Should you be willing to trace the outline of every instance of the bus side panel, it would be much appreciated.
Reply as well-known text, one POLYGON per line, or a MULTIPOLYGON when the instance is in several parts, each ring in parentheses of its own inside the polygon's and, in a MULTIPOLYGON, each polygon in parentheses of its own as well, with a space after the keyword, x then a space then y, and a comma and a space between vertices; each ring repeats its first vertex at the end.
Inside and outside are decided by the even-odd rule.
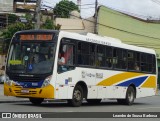
POLYGON ((56 97, 60 99, 62 97, 67 99, 71 99, 73 94, 73 91, 75 87, 78 82, 82 82, 86 84, 88 91, 88 97, 91 98, 97 98, 97 86, 95 84, 95 69, 89 69, 76 67, 74 70, 72 70, 57 74, 56 89, 57 89, 59 90, 55 92, 59 94, 56 94, 56 97))
POLYGON ((154 96, 156 93, 156 89, 152 88, 137 88, 137 94, 136 98, 144 97, 149 96, 154 96))
POLYGON ((115 98, 125 98, 126 94, 126 90, 127 88, 126 87, 112 86, 108 86, 107 89, 106 94, 106 98, 109 98, 107 99, 112 98, 110 99, 115 98))

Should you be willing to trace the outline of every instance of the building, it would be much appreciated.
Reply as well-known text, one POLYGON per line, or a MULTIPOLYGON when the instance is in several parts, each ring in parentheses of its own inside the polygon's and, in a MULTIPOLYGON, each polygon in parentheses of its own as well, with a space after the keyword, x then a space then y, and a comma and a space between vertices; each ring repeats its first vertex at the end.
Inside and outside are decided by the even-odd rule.
POLYGON ((85 19, 81 19, 80 15, 81 14, 76 11, 72 11, 71 14, 70 18, 56 18, 55 21, 55 25, 59 25, 58 24, 61 26, 60 30, 62 30, 72 32, 80 33, 85 34, 89 32, 92 33, 94 32, 94 24, 95 20, 94 17, 92 17, 85 19))
POLYGON ((0 0, 0 12, 13 12, 13 0, 0 0))

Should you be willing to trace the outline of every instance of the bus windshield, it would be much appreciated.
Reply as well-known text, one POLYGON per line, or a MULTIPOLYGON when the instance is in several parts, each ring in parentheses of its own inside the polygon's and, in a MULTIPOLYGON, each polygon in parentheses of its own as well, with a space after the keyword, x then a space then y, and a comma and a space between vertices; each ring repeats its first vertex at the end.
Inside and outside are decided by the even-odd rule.
POLYGON ((53 42, 33 42, 29 41, 31 42, 16 42, 11 44, 10 49, 9 55, 8 58, 7 66, 7 70, 12 73, 20 73, 37 74, 42 74, 51 73, 53 69, 55 48, 55 43, 53 42))

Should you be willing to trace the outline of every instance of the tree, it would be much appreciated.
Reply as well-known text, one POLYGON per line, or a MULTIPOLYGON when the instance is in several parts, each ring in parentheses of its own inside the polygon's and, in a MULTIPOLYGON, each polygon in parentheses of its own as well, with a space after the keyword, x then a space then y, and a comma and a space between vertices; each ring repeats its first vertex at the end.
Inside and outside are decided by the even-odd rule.
POLYGON ((6 52, 8 49, 10 41, 13 35, 18 31, 24 30, 33 29, 34 27, 32 23, 27 23, 25 24, 20 22, 16 22, 16 23, 9 25, 7 29, 4 31, 3 32, 0 36, 2 36, 4 39, 4 44, 3 42, 4 45, 2 49, 4 49, 2 50, 6 52))
POLYGON ((32 23, 28 23, 26 24, 19 22, 17 22, 8 26, 7 30, 3 31, 4 32, 0 35, 5 39, 12 38, 12 37, 14 34, 15 33, 18 31, 24 30, 33 29, 33 27, 32 23))
POLYGON ((12 14, 8 14, 8 23, 11 24, 15 23, 17 21, 18 17, 16 15, 12 14))
POLYGON ((45 22, 42 26, 41 28, 44 29, 55 29, 55 26, 52 20, 47 17, 46 21, 45 22))
POLYGON ((54 14, 59 17, 64 18, 69 18, 70 14, 71 11, 75 10, 79 11, 79 9, 77 5, 71 1, 65 0, 60 1, 57 5, 56 3, 56 6, 54 8, 54 14))
POLYGON ((30 13, 26 13, 25 15, 25 19, 26 17, 27 21, 31 22, 29 21, 32 21, 33 17, 30 13))

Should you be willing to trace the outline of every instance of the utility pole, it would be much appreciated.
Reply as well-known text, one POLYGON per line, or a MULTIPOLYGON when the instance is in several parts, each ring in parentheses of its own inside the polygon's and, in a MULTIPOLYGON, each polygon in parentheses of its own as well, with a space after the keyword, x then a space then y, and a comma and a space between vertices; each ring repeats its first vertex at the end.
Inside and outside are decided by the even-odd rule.
POLYGON ((97 14, 98 4, 98 0, 96 0, 95 3, 95 24, 94 33, 97 34, 97 20, 98 12, 97 14))
POLYGON ((41 5, 41 0, 37 0, 36 5, 36 16, 35 17, 36 21, 35 25, 35 29, 40 29, 40 19, 41 5))

